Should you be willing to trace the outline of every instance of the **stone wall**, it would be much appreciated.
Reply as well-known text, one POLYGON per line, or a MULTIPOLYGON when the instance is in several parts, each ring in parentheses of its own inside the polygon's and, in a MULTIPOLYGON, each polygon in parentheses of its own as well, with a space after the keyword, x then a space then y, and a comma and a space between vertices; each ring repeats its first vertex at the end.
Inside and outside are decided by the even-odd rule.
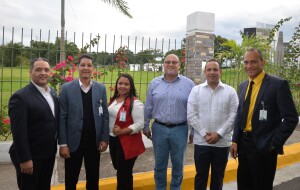
POLYGON ((186 76, 192 79, 195 83, 199 83, 203 82, 204 78, 204 76, 202 72, 204 68, 206 61, 214 57, 214 43, 215 35, 210 33, 196 32, 186 36, 186 76))

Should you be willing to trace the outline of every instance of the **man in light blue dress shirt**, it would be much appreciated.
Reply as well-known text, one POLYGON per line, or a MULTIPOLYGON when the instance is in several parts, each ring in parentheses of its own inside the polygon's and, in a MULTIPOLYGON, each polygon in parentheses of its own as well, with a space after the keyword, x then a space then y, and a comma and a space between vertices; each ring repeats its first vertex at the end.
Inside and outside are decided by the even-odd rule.
POLYGON ((164 61, 164 75, 154 78, 149 85, 145 107, 144 116, 145 120, 144 133, 148 138, 152 138, 155 161, 154 175, 156 187, 156 190, 165 190, 167 186, 167 169, 169 156, 170 154, 172 165, 172 177, 170 187, 171 190, 179 190, 182 184, 183 174, 184 159, 187 143, 188 132, 187 117, 187 103, 188 97, 194 85, 193 81, 179 74, 180 64, 179 58, 174 54, 169 54, 164 61), (155 119, 152 126, 152 135, 150 131, 149 124, 151 119, 155 119))

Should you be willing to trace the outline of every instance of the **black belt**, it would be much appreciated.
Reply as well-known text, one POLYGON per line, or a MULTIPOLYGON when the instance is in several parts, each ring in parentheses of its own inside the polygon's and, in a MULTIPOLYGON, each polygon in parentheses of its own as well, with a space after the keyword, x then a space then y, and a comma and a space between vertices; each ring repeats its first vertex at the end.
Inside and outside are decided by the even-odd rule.
POLYGON ((246 131, 242 131, 242 136, 245 137, 251 138, 252 134, 252 132, 246 131))
POLYGON ((154 121, 159 124, 170 128, 179 126, 184 125, 188 124, 187 123, 186 121, 181 123, 176 124, 166 123, 160 122, 156 120, 154 121))

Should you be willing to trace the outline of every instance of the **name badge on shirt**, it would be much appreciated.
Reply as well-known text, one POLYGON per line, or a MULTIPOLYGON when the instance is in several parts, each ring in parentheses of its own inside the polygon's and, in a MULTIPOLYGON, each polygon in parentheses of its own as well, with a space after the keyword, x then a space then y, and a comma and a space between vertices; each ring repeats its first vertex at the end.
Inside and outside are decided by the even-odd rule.
POLYGON ((103 115, 103 109, 102 104, 102 100, 99 100, 99 109, 98 107, 99 112, 99 116, 102 115, 103 115))
POLYGON ((262 121, 267 121, 267 110, 265 110, 264 106, 264 102, 263 101, 261 102, 262 106, 262 110, 260 110, 259 116, 259 120, 262 121))
POLYGON ((98 109, 99 109, 99 116, 102 115, 103 115, 103 109, 101 105, 100 105, 98 109))
POLYGON ((121 110, 120 115, 119 121, 126 122, 126 111, 122 111, 121 110))

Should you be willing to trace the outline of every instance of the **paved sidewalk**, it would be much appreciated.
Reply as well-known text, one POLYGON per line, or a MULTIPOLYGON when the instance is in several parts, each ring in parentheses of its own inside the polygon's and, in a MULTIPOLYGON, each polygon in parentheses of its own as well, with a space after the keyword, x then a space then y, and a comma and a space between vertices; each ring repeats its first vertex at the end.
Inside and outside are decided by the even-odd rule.
MULTIPOLYGON (((274 190, 300 190, 300 163, 278 169, 274 183, 274 190)), ((13 165, 10 163, 0 163, 0 190, 16 190, 17 186, 15 172, 13 165)), ((137 173, 149 171, 153 171, 154 166, 153 149, 148 147, 145 153, 138 157, 134 169, 134 173, 137 173)), ((113 168, 110 157, 108 153, 104 153, 101 155, 100 172, 100 178, 115 177, 115 171, 113 168)), ((52 181, 52 185, 60 184, 64 184, 64 164, 61 158, 57 157, 55 168, 52 181)), ((295 143, 300 142, 300 124, 298 126, 292 135, 285 144, 287 145, 295 143)), ((193 145, 189 144, 187 150, 185 164, 190 165, 194 164, 193 153, 193 145)), ((236 181, 224 184, 224 190, 236 190, 236 181)), ((83 167, 80 176, 80 180, 85 180, 85 172, 83 167)), ((171 166, 169 161, 169 167, 171 166)))

